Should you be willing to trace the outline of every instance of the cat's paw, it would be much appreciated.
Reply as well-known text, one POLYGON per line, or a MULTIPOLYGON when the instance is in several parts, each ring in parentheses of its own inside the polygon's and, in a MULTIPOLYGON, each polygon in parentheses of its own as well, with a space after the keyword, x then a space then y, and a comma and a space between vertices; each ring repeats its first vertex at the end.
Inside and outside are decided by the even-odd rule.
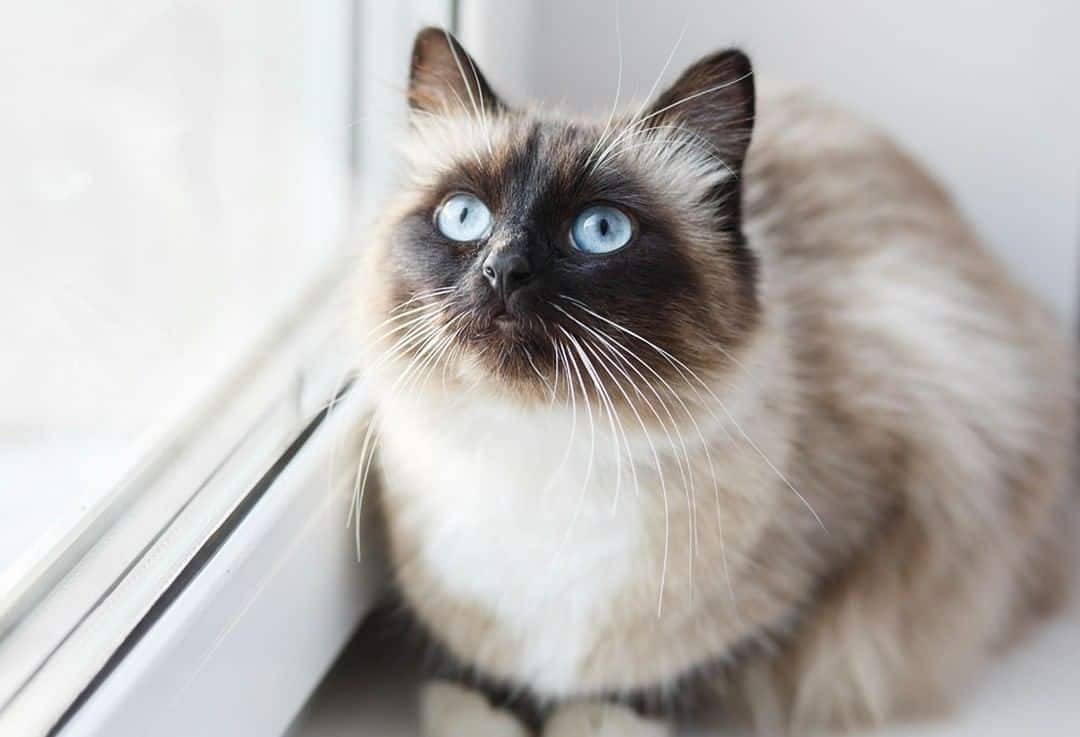
POLYGON ((584 702, 565 705, 556 710, 546 722, 542 737, 668 737, 671 733, 670 725, 665 722, 647 719, 625 707, 613 704, 584 702))
POLYGON ((458 685, 445 682, 430 682, 422 688, 420 699, 421 734, 425 737, 528 737, 528 731, 510 712, 493 708, 482 694, 458 685))

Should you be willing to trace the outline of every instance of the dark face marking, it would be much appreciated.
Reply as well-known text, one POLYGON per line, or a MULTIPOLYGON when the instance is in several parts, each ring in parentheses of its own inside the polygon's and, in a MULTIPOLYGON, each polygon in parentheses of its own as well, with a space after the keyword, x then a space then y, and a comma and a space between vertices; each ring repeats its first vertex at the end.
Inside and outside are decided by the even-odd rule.
MULTIPOLYGON (((679 204, 670 202, 631 173, 611 165, 589 175, 586 164, 598 133, 568 124, 529 122, 522 118, 520 142, 484 167, 467 159, 445 175, 394 228, 390 257, 395 300, 399 305, 417 294, 453 287, 446 299, 448 320, 461 330, 462 349, 481 360, 493 378, 519 390, 525 385, 537 392, 546 389, 537 371, 550 383, 555 379, 555 361, 583 361, 580 351, 592 362, 599 377, 609 382, 631 378, 678 378, 678 373, 650 342, 699 371, 712 368, 704 358, 722 353, 709 345, 731 348, 745 328, 731 319, 753 311, 743 300, 753 290, 738 282, 743 271, 725 254, 735 247, 719 230, 708 242, 690 242, 700 236, 682 225, 679 204), (632 218, 635 233, 628 246, 608 254, 589 254, 572 247, 569 227, 584 209, 599 202, 616 206, 632 218), (459 243, 439 233, 433 212, 449 194, 466 191, 482 200, 493 214, 491 233, 479 241, 459 243), (718 285, 710 282, 720 268, 738 288, 718 302, 718 285)), ((611 225, 601 220, 601 234, 611 225)))
MULTIPOLYGON (((678 201, 652 178, 615 157, 597 167, 594 158, 603 126, 539 119, 503 106, 481 79, 491 115, 507 133, 479 156, 462 156, 417 197, 417 204, 395 224, 382 261, 391 307, 439 290, 440 317, 454 346, 494 384, 524 397, 547 396, 556 378, 567 383, 568 368, 588 375, 583 383, 602 382, 615 402, 643 381, 688 382, 681 368, 707 373, 727 366, 723 357, 745 339, 757 320, 754 259, 740 233, 738 177, 725 181, 722 196, 705 187, 696 202, 678 201), (573 247, 569 233, 575 218, 587 207, 600 204, 616 207, 630 217, 634 233, 627 246, 605 254, 586 253, 573 247), (440 233, 434 213, 448 195, 464 192, 479 198, 491 212, 492 227, 480 240, 456 242, 440 233)), ((659 99, 657 121, 671 125, 686 123, 674 113, 701 112, 679 101, 694 93, 678 87, 712 84, 711 68, 730 74, 731 57, 709 64, 703 62, 659 99)), ((429 85, 411 95, 435 110, 433 89, 429 85)), ((449 74, 434 74, 427 47, 423 78, 445 79, 449 74)), ((597 225, 602 236, 610 232, 612 225, 605 218, 597 225)), ((442 36, 428 36, 421 43, 437 47, 442 36)), ((741 154, 729 158, 741 166, 741 154)))

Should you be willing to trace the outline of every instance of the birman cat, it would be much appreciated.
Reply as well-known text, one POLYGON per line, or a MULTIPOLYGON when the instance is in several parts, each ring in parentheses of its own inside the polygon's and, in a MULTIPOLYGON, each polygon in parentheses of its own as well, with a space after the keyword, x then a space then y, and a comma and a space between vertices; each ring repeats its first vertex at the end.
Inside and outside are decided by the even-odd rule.
POLYGON ((427 686, 421 700, 426 735, 667 735, 672 721, 665 707, 696 693, 769 735, 855 727, 935 712, 971 682, 988 659, 1062 599, 1064 525, 1074 476, 1074 347, 1053 317, 984 251, 941 187, 881 132, 802 89, 756 83, 748 57, 733 49, 696 61, 654 100, 590 119, 502 100, 463 48, 443 30, 426 29, 416 38, 408 89, 407 177, 366 249, 359 289, 365 371, 375 404, 370 440, 396 587, 409 611, 469 677, 427 686), (504 704, 530 702, 530 720, 504 704), (495 701, 492 688, 517 698, 495 701))

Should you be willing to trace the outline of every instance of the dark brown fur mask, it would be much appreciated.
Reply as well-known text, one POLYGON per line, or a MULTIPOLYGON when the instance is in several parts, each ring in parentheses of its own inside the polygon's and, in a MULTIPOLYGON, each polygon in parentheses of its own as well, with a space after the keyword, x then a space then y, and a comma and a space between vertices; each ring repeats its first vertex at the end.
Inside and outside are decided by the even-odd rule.
POLYGON ((616 404, 643 381, 677 383, 690 391, 690 372, 714 376, 757 324, 756 263, 740 232, 740 176, 753 125, 754 93, 750 62, 740 51, 723 51, 694 63, 666 92, 634 114, 578 119, 508 105, 498 98, 466 51, 445 31, 427 28, 416 37, 409 84, 410 134, 406 150, 411 180, 393 212, 388 234, 375 247, 372 288, 379 306, 378 353, 401 360, 416 381, 435 374, 485 385, 529 400, 603 384, 616 404))

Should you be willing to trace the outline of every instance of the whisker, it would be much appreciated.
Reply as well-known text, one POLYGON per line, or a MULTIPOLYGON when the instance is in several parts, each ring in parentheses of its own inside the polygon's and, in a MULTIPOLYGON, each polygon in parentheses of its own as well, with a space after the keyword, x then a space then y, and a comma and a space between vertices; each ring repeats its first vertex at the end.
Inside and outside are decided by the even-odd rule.
POLYGON ((621 93, 624 63, 619 0, 615 0, 615 26, 618 56, 618 70, 615 97, 608 117, 603 130, 593 147, 585 162, 585 167, 588 168, 600 146, 604 144, 617 110, 621 93))
POLYGON ((635 117, 640 116, 644 109, 650 102, 678 50, 682 43, 689 25, 690 17, 689 12, 687 12, 680 33, 667 56, 663 65, 650 88, 636 114, 635 117))
POLYGON ((446 308, 441 305, 431 305, 425 308, 424 314, 416 315, 409 317, 404 314, 395 319, 406 321, 398 325, 389 328, 381 334, 370 339, 362 339, 362 343, 367 346, 372 346, 403 330, 407 330, 419 324, 429 322, 446 308))
MULTIPOLYGON (((665 519, 665 537, 664 552, 658 598, 658 619, 662 614, 662 608, 670 548, 670 511, 664 467, 650 433, 635 405, 630 401, 620 383, 616 382, 626 399, 640 425, 653 457, 661 490, 665 519)), ((608 351, 607 354, 612 363, 624 376, 652 413, 673 448, 675 443, 661 416, 652 403, 620 365, 626 361, 616 353, 608 351)), ((650 389, 660 402, 659 396, 650 384, 650 389)), ((676 463, 681 467, 681 461, 676 452, 676 463)), ((637 372, 640 379, 648 384, 644 376, 637 372)))
MULTIPOLYGON (((676 465, 679 471, 688 508, 689 545, 690 585, 692 593, 692 570, 693 554, 696 549, 696 520, 692 468, 686 443, 667 404, 649 380, 619 353, 625 353, 639 361, 642 360, 624 347, 607 341, 597 333, 597 337, 606 348, 609 356, 614 359, 614 365, 630 380, 628 375, 622 369, 623 364, 632 370, 651 393, 669 420, 679 440, 678 446, 663 417, 650 400, 641 391, 636 382, 631 382, 634 388, 652 413, 672 450, 676 465), (678 454, 681 447, 682 455, 678 454)), ((665 488, 665 504, 667 504, 665 488)))
POLYGON ((360 528, 360 518, 364 493, 366 489, 367 476, 374 456, 374 443, 378 441, 375 434, 377 423, 377 417, 372 415, 365 433, 360 454, 360 462, 357 469, 348 513, 346 519, 346 530, 351 524, 355 525, 355 551, 358 562, 362 556, 360 528))
MULTIPOLYGON (((571 360, 570 365, 577 379, 586 406, 590 432, 590 446, 589 455, 575 510, 562 542, 553 557, 552 566, 564 551, 577 525, 584 506, 584 501, 592 475, 595 451, 595 426, 592 409, 592 405, 580 370, 576 361, 571 360)), ((567 338, 572 340, 572 336, 559 326, 567 338)), ((573 356, 568 350, 568 355, 573 356)))
POLYGON ((789 489, 812 515, 823 531, 829 532, 818 514, 809 502, 774 464, 746 432, 711 388, 690 367, 667 351, 629 329, 595 312, 579 301, 566 295, 560 295, 565 299, 573 303, 596 318, 647 345, 660 355, 690 384, 690 380, 685 377, 684 371, 692 377, 710 396, 747 443, 770 469, 789 489))
POLYGON ((402 336, 388 349, 382 353, 366 367, 369 373, 373 372, 383 364, 401 358, 409 351, 424 343, 431 335, 440 329, 437 324, 426 322, 423 324, 415 327, 402 336))
MULTIPOLYGON (((645 426, 640 417, 635 406, 623 388, 620 382, 616 379, 607 366, 602 355, 596 350, 591 341, 582 340, 582 344, 596 358, 596 365, 603 369, 619 390, 626 402, 638 419, 643 431, 645 431, 645 426)), ((630 469, 635 488, 635 496, 640 496, 640 488, 636 465, 624 424, 616 412, 619 423, 619 428, 625 450, 630 462, 630 469)), ((659 459, 654 447, 653 452, 655 462, 659 465, 659 459)), ((609 398, 609 403, 613 404, 609 398)))
POLYGON ((550 383, 537 366, 531 352, 524 345, 522 349, 531 368, 536 375, 542 382, 549 391, 552 391, 552 387, 550 383))
POLYGON ((483 102, 482 91, 477 70, 470 57, 466 57, 472 69, 474 81, 476 85, 476 95, 480 97, 479 104, 473 93, 472 86, 467 79, 453 40, 448 31, 444 29, 443 32, 452 55, 473 108, 485 131, 484 137, 490 156, 494 156, 486 113, 483 102))
POLYGON ((441 302, 435 302, 414 307, 404 311, 400 311, 405 305, 405 303, 392 310, 387 318, 368 330, 361 339, 368 340, 377 332, 388 325, 393 325, 398 322, 408 318, 410 322, 414 321, 420 313, 434 313, 446 306, 441 302))
POLYGON ((674 129, 681 134, 688 136, 689 140, 681 137, 661 138, 646 136, 645 140, 635 141, 633 139, 617 149, 607 151, 595 161, 590 171, 594 171, 603 165, 608 160, 622 153, 642 148, 655 146, 659 149, 664 146, 669 147, 664 151, 670 151, 682 147, 688 147, 700 151, 723 168, 732 178, 737 178, 738 174, 719 154, 715 146, 709 143, 702 137, 680 126, 665 125, 646 129, 646 131, 664 129, 674 129))
POLYGON ((572 452, 577 428, 577 413, 576 394, 573 383, 570 379, 570 370, 565 348, 561 343, 555 342, 557 353, 561 358, 564 365, 564 374, 566 378, 568 400, 571 406, 571 427, 566 448, 559 462, 541 492, 546 495, 561 473, 572 452))
POLYGON ((552 407, 556 398, 560 375, 560 357, 554 336, 547 335, 552 344, 554 359, 554 380, 553 380, 551 396, 549 403, 549 409, 552 407))
POLYGON ((613 513, 620 497, 622 478, 622 456, 613 408, 608 394, 595 370, 595 368, 577 339, 559 325, 559 329, 565 333, 582 360, 582 364, 593 383, 603 407, 606 411, 612 434, 616 463, 616 486, 613 507, 613 513))
MULTIPOLYGON (((335 384, 330 400, 324 406, 326 413, 327 420, 332 421, 335 416, 335 411, 337 407, 345 398, 344 388, 348 382, 355 380, 354 370, 345 370, 335 384)), ((346 433, 338 432, 332 444, 327 475, 327 497, 331 496, 337 487, 337 468, 340 451, 346 433)))
POLYGON ((455 291, 456 287, 451 286, 449 287, 438 288, 417 293, 390 310, 391 315, 418 301, 444 295, 455 291))

